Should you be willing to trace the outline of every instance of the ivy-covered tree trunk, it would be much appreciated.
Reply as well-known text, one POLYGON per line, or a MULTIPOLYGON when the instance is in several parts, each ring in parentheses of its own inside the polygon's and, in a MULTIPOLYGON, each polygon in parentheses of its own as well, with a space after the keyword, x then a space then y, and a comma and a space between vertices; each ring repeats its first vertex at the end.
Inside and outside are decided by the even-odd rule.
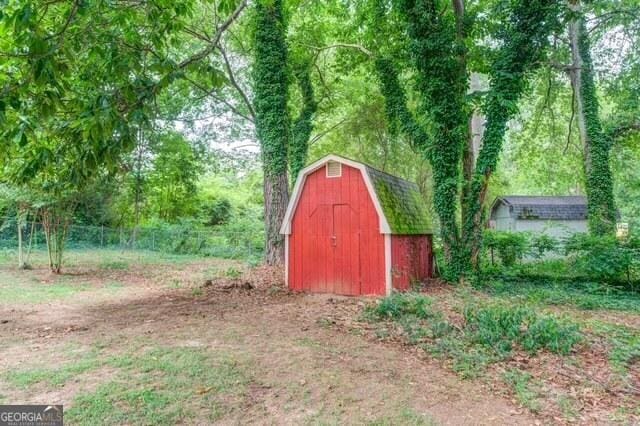
POLYGON ((611 145, 603 130, 599 115, 599 107, 594 79, 594 73, 590 50, 589 34, 586 28, 584 16, 581 12, 579 2, 575 1, 569 4, 573 15, 569 25, 569 33, 573 64, 570 68, 571 83, 575 94, 577 122, 584 152, 584 165, 586 180, 586 190, 588 202, 588 223, 590 232, 595 235, 612 235, 615 231, 616 215, 613 192, 613 180, 610 165, 610 149, 611 145))
POLYGON ((257 0, 255 5, 254 66, 253 72, 255 121, 257 134, 261 147, 264 177, 265 254, 267 263, 271 265, 280 264, 284 262, 284 248, 283 239, 279 232, 289 199, 287 170, 288 166, 287 155, 290 127, 287 108, 289 79, 287 69, 286 25, 284 20, 282 0, 257 0))
POLYGON ((473 268, 477 269, 482 240, 482 232, 485 219, 485 211, 484 207, 490 179, 497 166, 509 120, 513 118, 518 111, 518 103, 527 87, 528 75, 539 66, 548 45, 549 36, 557 25, 558 9, 556 0, 528 0, 513 3, 500 33, 503 44, 492 64, 490 89, 484 103, 484 112, 486 116, 486 126, 483 134, 482 143, 471 179, 465 188, 469 194, 462 197, 466 204, 463 208, 465 213, 462 220, 462 230, 464 250, 473 268))
MULTIPOLYGON (((417 73, 416 88, 422 99, 421 109, 430 125, 432 139, 426 152, 433 168, 435 209, 439 217, 448 278, 457 280, 465 275, 473 267, 477 268, 484 220, 484 205, 490 178, 495 170, 509 121, 517 112, 517 103, 526 89, 527 73, 539 66, 550 34, 556 26, 558 12, 556 0, 527 0, 504 2, 494 10, 501 15, 502 25, 496 34, 500 42, 492 61, 490 77, 491 86, 482 103, 486 121, 481 148, 474 166, 471 143, 473 135, 470 129, 472 102, 467 93, 469 71, 466 59, 467 30, 468 21, 462 0, 452 0, 453 20, 447 12, 445 3, 432 0, 396 0, 394 4, 405 22, 412 55, 417 73), (461 204, 461 226, 458 221, 458 203, 461 204)), ((402 126, 412 121, 402 119, 406 109, 404 95, 400 96, 388 87, 400 84, 385 76, 385 72, 378 63, 378 69, 388 108, 402 131, 412 131, 402 126)))
POLYGON ((302 97, 303 105, 299 115, 295 120, 293 124, 291 143, 289 149, 289 156, 291 179, 295 182, 299 172, 305 166, 307 159, 309 138, 313 129, 313 117, 317 109, 311 77, 311 66, 308 62, 298 68, 295 74, 302 97))
POLYGON ((460 236, 458 221, 459 184, 463 144, 468 134, 468 123, 469 111, 466 106, 467 72, 464 62, 460 60, 465 48, 458 36, 458 27, 451 25, 449 19, 443 15, 440 2, 426 0, 396 0, 395 4, 406 24, 412 57, 417 71, 417 87, 421 95, 421 108, 432 124, 432 144, 426 153, 433 169, 434 185, 434 207, 439 219, 445 259, 447 266, 445 273, 448 278, 457 279, 465 268, 466 258, 460 250, 460 236))

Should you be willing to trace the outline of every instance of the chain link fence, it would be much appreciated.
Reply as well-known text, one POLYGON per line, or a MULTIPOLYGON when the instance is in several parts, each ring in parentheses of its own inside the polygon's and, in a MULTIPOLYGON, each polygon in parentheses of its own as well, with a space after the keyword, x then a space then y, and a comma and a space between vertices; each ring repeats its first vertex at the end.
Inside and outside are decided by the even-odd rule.
MULTIPOLYGON (((64 246, 69 249, 100 249, 143 250, 177 254, 186 254, 258 261, 263 257, 263 235, 253 232, 239 232, 211 229, 193 229, 187 226, 175 225, 160 227, 116 228, 103 226, 69 225, 64 246)), ((41 223, 28 221, 21 228, 23 246, 27 248, 30 244, 32 250, 46 250, 45 234, 41 223)), ((19 243, 17 222, 15 218, 0 219, 0 249, 17 249, 19 243)))

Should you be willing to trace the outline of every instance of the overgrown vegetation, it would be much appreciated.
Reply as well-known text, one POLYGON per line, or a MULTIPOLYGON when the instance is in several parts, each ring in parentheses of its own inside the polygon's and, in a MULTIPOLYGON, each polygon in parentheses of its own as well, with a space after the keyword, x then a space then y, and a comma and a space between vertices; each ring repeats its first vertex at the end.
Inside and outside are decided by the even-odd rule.
POLYGON ((560 281, 570 284, 580 282, 585 283, 596 283, 601 286, 610 286, 609 291, 617 291, 622 288, 632 292, 640 289, 640 248, 637 237, 632 235, 622 239, 611 236, 592 236, 587 234, 577 233, 558 240, 545 234, 486 230, 484 234, 484 257, 486 264, 483 277, 500 277, 512 280, 518 277, 524 280, 560 281))
MULTIPOLYGON (((640 60, 634 48, 640 34, 638 5, 632 0, 580 2, 503 0, 478 2, 427 0, 359 0, 357 7, 336 0, 302 5, 292 1, 198 0, 152 0, 142 8, 115 7, 96 1, 47 4, 31 0, 10 0, 0 16, 0 134, 5 142, 0 149, 0 183, 10 191, 0 190, 0 216, 24 218, 43 216, 42 207, 66 204, 73 225, 137 228, 155 221, 170 225, 189 222, 218 227, 244 216, 263 228, 267 261, 281 261, 283 245, 278 230, 293 176, 310 160, 334 152, 417 182, 443 244, 443 272, 453 280, 479 265, 485 207, 492 196, 506 193, 585 194, 589 197, 590 227, 594 235, 612 234, 616 220, 614 206, 620 206, 621 221, 635 225, 638 215, 638 110, 637 76, 640 60), (220 184, 239 193, 252 192, 251 200, 207 190, 220 184)), ((60 271, 57 246, 64 249, 63 232, 52 234, 52 270, 60 271)), ((27 252, 20 249, 18 263, 26 265, 27 252)))
POLYGON ((530 308, 503 304, 469 303, 464 308, 462 325, 453 323, 434 305, 434 301, 426 296, 414 293, 398 293, 384 299, 374 306, 367 308, 364 315, 370 321, 391 321, 400 325, 408 342, 417 345, 430 354, 449 360, 453 363, 453 369, 464 377, 478 376, 487 365, 509 358, 515 350, 523 350, 533 355, 543 350, 565 355, 570 353, 583 339, 578 326, 565 319, 551 315, 541 314, 530 308))
MULTIPOLYGON (((577 405, 585 402, 581 392, 589 392, 600 386, 605 387, 597 398, 625 410, 621 418, 632 421, 637 404, 634 377, 640 357, 640 335, 635 328, 624 324, 626 317, 633 323, 636 318, 632 315, 612 321, 607 310, 619 302, 618 309, 638 312, 638 296, 631 304, 623 296, 612 294, 608 299, 610 304, 584 308, 605 310, 599 314, 582 315, 574 311, 567 315, 551 308, 549 301, 524 298, 517 286, 504 286, 509 293, 491 292, 490 297, 469 289, 460 289, 453 299, 436 291, 432 297, 417 293, 397 293, 367 307, 364 312, 364 319, 374 324, 373 330, 378 338, 396 340, 420 348, 426 355, 436 357, 463 378, 483 378, 483 383, 500 383, 514 396, 514 401, 534 413, 574 421, 584 415, 584 408, 577 405), (564 376, 572 378, 568 383, 563 380, 564 376), (464 305, 459 310, 457 303, 464 305)), ((583 290, 577 290, 572 295, 554 301, 554 306, 568 308, 579 295, 589 295, 583 290)))

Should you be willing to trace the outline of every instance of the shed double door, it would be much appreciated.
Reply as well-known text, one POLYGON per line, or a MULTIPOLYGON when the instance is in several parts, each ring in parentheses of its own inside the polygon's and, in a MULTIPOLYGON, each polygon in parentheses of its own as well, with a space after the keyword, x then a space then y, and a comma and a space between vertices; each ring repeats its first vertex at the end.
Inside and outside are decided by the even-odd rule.
POLYGON ((317 292, 324 292, 348 295, 361 295, 360 243, 359 214, 348 204, 324 204, 318 206, 310 215, 309 220, 311 238, 310 251, 305 261, 306 271, 303 287, 306 290, 317 292))

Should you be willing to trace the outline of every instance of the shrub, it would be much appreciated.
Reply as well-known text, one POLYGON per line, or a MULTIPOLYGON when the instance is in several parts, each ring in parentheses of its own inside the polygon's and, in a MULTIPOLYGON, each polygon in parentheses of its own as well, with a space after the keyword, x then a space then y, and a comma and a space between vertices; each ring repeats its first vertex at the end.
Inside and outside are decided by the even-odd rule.
POLYGON ((509 308, 505 306, 497 305, 482 307, 471 305, 465 308, 464 314, 466 322, 466 328, 471 332, 472 340, 477 343, 496 349, 499 352, 509 352, 512 348, 512 344, 517 341, 521 333, 521 327, 527 316, 532 314, 523 308, 509 308))
POLYGON ((640 264, 640 250, 634 246, 635 240, 631 239, 622 242, 613 237, 593 236, 581 233, 574 235, 568 239, 565 247, 567 255, 574 256, 571 260, 573 268, 578 272, 597 279, 607 281, 618 281, 622 280, 630 282, 636 277, 640 264))
POLYGON ((529 235, 525 233, 517 232, 500 231, 492 230, 485 230, 483 237, 483 244, 490 256, 491 264, 495 264, 495 255, 497 254, 502 264, 507 267, 512 266, 523 257, 527 250, 529 243, 529 235))
POLYGON ((529 243, 529 251, 532 256, 536 258, 542 258, 545 254, 553 252, 557 249, 558 241, 554 238, 548 235, 544 234, 538 234, 532 236, 529 243))
POLYGON ((208 205, 203 206, 204 224, 208 226, 214 226, 223 224, 228 222, 232 215, 232 204, 226 197, 212 200, 208 205))

